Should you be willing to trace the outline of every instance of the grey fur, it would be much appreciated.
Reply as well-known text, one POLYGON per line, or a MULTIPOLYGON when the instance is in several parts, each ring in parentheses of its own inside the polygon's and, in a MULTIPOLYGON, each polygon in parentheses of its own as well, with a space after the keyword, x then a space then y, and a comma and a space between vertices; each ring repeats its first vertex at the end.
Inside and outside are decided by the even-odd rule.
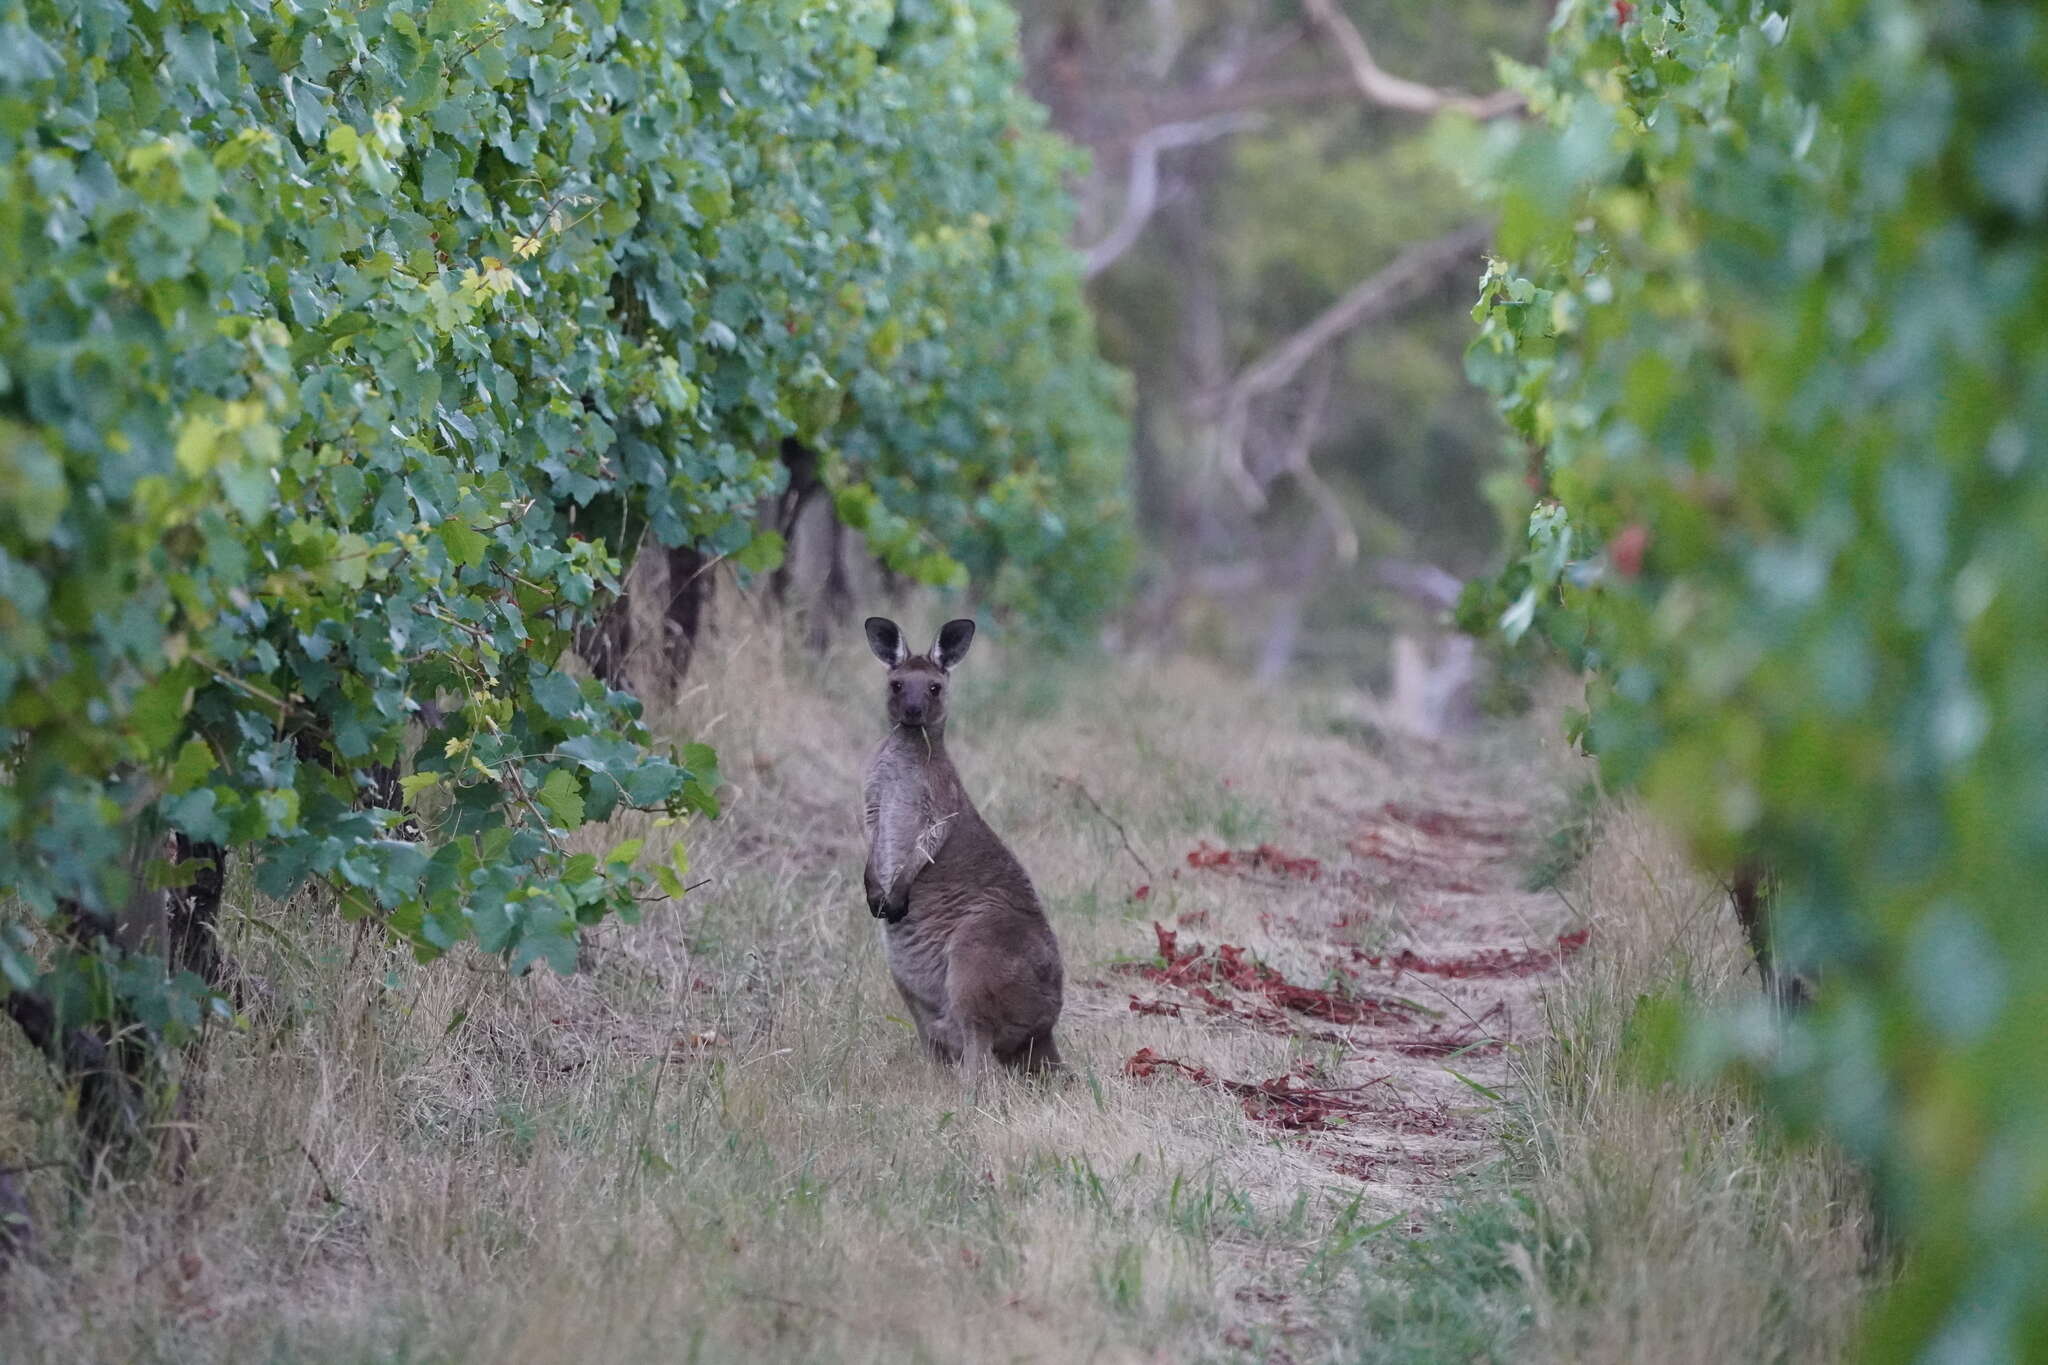
MULTIPOLYGON (((936 1058, 959 1063, 971 1080, 997 1062, 1032 1073, 1061 1067, 1052 1032, 1062 1006, 1063 974, 1057 941, 1028 876, 968 797, 943 743, 949 668, 925 654, 892 661, 887 698, 890 732, 869 762, 864 777, 863 823, 870 851, 863 879, 871 911, 885 921, 884 946, 891 973, 926 1050, 936 1058)), ((901 631, 883 618, 870 618, 866 628, 872 648, 887 663, 900 647, 901 631)), ((952 622, 939 635, 948 664, 957 665, 972 637, 972 623, 952 622)))

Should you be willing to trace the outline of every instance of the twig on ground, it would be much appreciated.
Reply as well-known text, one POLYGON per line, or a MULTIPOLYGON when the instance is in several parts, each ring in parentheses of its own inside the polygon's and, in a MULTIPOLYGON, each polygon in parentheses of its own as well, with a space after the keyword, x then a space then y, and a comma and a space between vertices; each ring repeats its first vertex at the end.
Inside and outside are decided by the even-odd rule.
POLYGON ((321 1197, 330 1205, 345 1207, 345 1201, 340 1200, 334 1191, 324 1169, 307 1144, 301 1138, 297 1145, 314 1171, 319 1182, 321 1197))
POLYGON ((1124 849, 1145 874, 1149 882, 1156 882, 1157 878, 1151 867, 1134 848, 1122 823, 1109 814, 1078 779, 1064 776, 1055 776, 1055 783, 1071 787, 1097 814, 1114 828, 1118 834, 1124 849))

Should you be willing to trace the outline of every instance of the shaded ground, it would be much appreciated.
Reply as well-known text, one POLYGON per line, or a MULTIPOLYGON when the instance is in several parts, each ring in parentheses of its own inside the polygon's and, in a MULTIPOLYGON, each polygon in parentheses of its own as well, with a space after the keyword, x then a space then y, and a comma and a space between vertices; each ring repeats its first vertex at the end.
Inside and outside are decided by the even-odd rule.
MULTIPOLYGON (((1389 802, 1360 814, 1327 808, 1320 829, 1293 832, 1344 851, 1328 861, 1267 843, 1237 851, 1199 843, 1170 874, 1181 910, 1154 924, 1155 958, 1113 964, 1107 976, 1086 980, 1074 1006, 1085 1014, 1124 1009, 1156 1021, 1158 1037, 1133 1052, 1123 1065, 1131 1077, 1211 1087, 1237 1098, 1248 1118, 1341 1174, 1354 1178, 1389 1212, 1419 1208, 1442 1195, 1445 1180, 1497 1154, 1497 1106, 1511 1083, 1508 1050, 1541 1025, 1535 998, 1589 936, 1570 926, 1560 897, 1521 889, 1535 814, 1530 808, 1454 795, 1430 805, 1389 802), (1230 1076, 1186 1059, 1189 1031, 1246 1030, 1303 1044, 1302 1060, 1278 1076, 1230 1076), (1227 940, 1228 924, 1203 905, 1216 881, 1234 882, 1238 907, 1251 905, 1265 954, 1227 940), (1268 960, 1286 959, 1293 975, 1268 960)), ((1150 902, 1155 889, 1145 884, 1133 896, 1150 902)))

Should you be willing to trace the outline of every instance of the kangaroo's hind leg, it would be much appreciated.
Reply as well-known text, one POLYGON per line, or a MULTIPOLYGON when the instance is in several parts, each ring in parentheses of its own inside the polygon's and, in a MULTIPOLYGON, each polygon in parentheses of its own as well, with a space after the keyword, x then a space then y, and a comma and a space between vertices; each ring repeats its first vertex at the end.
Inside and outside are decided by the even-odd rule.
POLYGON ((1025 1075, 1040 1076, 1063 1075, 1067 1070, 1053 1037, 1051 1028, 1046 1028, 1028 1037, 1023 1043, 1006 1053, 998 1054, 998 1060, 1025 1075))
POLYGON ((959 1060, 960 1048, 958 1032, 949 1021, 928 1006, 899 982, 898 989, 916 1031, 919 1042, 927 1054, 935 1060, 949 1063, 959 1060))
POLYGON ((1025 1072, 1042 1075, 1063 1075, 1068 1071, 1053 1037, 1052 1030, 1048 1028, 1034 1038, 1026 1047, 1022 1064, 1025 1072))
POLYGON ((970 1089, 977 1088, 982 1080, 993 1075, 997 1063, 991 1035, 985 1030, 970 1024, 962 1024, 959 1057, 962 1084, 970 1089))

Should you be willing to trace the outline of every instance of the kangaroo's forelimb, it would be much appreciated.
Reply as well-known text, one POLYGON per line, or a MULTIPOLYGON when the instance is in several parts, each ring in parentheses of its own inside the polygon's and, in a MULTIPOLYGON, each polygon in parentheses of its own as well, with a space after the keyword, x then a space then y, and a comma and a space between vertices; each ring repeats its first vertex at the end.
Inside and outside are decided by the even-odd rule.
POLYGON ((866 811, 870 850, 862 878, 870 913, 893 924, 907 913, 910 888, 917 875, 935 859, 952 816, 932 821, 926 800, 870 800, 866 811))
POLYGON ((955 819, 954 814, 948 814, 928 823, 915 840, 908 857, 890 882, 877 911, 871 901, 871 909, 881 917, 893 923, 907 913, 910 891, 915 880, 922 871, 936 862, 945 845, 955 819))

